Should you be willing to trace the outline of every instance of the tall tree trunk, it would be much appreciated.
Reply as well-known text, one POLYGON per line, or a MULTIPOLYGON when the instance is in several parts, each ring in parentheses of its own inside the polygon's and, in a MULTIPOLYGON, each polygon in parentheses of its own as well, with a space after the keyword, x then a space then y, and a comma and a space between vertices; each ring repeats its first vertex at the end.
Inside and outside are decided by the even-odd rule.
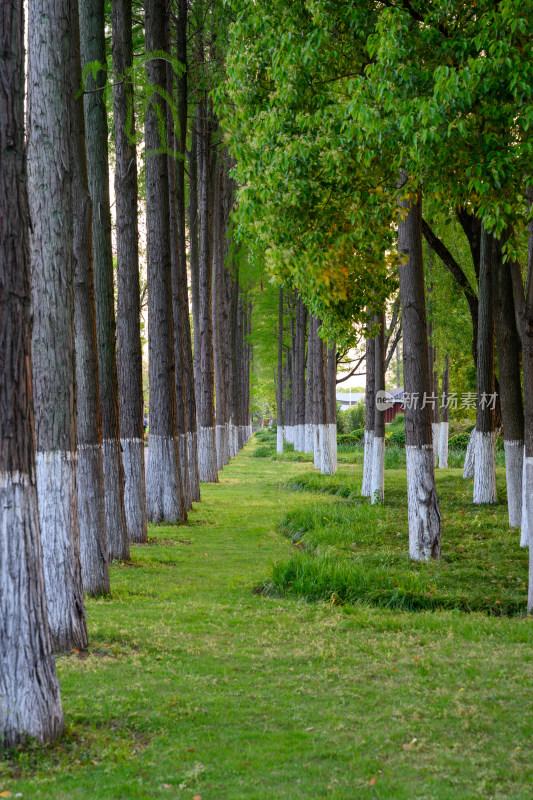
POLYGON ((277 367, 277 453, 283 453, 283 334, 284 330, 283 299, 283 289, 280 285, 279 292, 278 315, 278 327, 277 354, 278 356, 277 367))
POLYGON ((31 228, 30 235, 33 321, 32 338, 33 383, 35 413, 36 471, 48 612, 54 650, 84 649, 87 637, 81 570, 77 502, 76 457, 76 397, 75 374, 73 221, 72 208, 72 129, 70 57, 72 23, 69 0, 31 0, 28 7, 29 64, 28 85, 28 167, 31 228))
POLYGON ((336 346, 334 342, 327 350, 327 392, 328 414, 333 471, 336 472, 338 464, 337 461, 337 414, 336 391, 337 357, 336 346))
MULTIPOLYGON (((409 556, 417 561, 441 556, 440 515, 435 483, 430 407, 419 402, 415 404, 414 400, 430 393, 430 387, 422 247, 422 195, 419 187, 416 195, 400 202, 400 212, 398 224, 398 244, 400 260, 399 272, 404 344, 403 360, 405 393, 409 402, 405 402, 405 419, 408 501, 409 537, 409 556)), ((400 176, 400 186, 404 186, 407 180, 405 173, 400 176)))
POLYGON ((76 98, 81 82, 81 71, 78 8, 77 0, 71 0, 72 25, 71 72, 72 84, 70 96, 73 122, 72 150, 73 248, 75 264, 74 316, 77 394, 77 434, 78 456, 77 470, 78 488, 78 512, 83 588, 90 595, 108 594, 110 590, 105 504, 101 415, 96 333, 94 284, 91 235, 92 211, 88 188, 85 141, 83 97, 76 98))
POLYGON ((315 443, 315 467, 320 469, 323 474, 333 474, 334 470, 332 461, 331 446, 327 410, 326 385, 326 344, 319 336, 319 331, 322 324, 315 316, 312 331, 314 337, 313 352, 315 357, 313 371, 315 394, 315 427, 314 431, 315 443))
MULTIPOLYGON (((176 401, 177 431, 180 466, 181 486, 186 510, 192 509, 192 501, 190 490, 188 455, 186 396, 185 339, 184 322, 182 304, 184 300, 181 278, 180 251, 181 244, 180 237, 182 224, 178 222, 178 214, 182 212, 179 207, 176 168, 176 140, 174 128, 174 119, 171 109, 167 106, 167 131, 169 194, 169 217, 172 297, 175 371, 174 369, 176 401)), ((166 62, 167 88, 170 97, 174 97, 174 77, 173 66, 166 62)), ((167 18, 167 51, 170 51, 170 20, 167 18)))
MULTIPOLYGON (((155 522, 165 520, 171 522, 186 519, 187 515, 182 491, 177 433, 174 368, 169 206, 168 168, 166 152, 159 152, 164 142, 160 140, 157 109, 162 120, 166 117, 165 100, 156 92, 147 111, 145 125, 146 155, 146 192, 149 348, 150 423, 147 480, 147 518, 155 522)), ((166 39, 166 0, 146 0, 145 7, 146 53, 164 50, 166 39)), ((164 59, 151 58, 146 65, 147 78, 153 86, 166 88, 166 67, 164 59)))
POLYGON ((107 80, 105 38, 105 0, 79 0, 82 66, 96 62, 103 65, 94 81, 90 76, 87 82, 89 91, 84 98, 88 183, 93 208, 92 235, 96 311, 96 325, 102 418, 106 512, 109 558, 125 560, 130 558, 124 503, 124 473, 121 453, 118 408, 118 381, 116 363, 116 331, 114 309, 113 265, 109 189, 107 113, 102 90, 107 80))
POLYGON ((443 371, 442 386, 442 398, 441 407, 442 409, 440 427, 439 446, 439 468, 448 468, 448 451, 449 409, 449 355, 446 355, 443 371))
POLYGON ((307 315, 305 306, 300 296, 298 294, 296 305, 295 350, 294 375, 294 387, 296 391, 295 402, 295 450, 301 452, 305 452, 305 339, 307 315))
POLYGON ((309 313, 307 343, 307 363, 305 407, 305 453, 314 453, 314 366, 315 360, 314 347, 315 343, 314 322, 314 316, 309 313))
POLYGON ((216 404, 215 411, 215 434, 218 471, 224 468, 225 461, 225 418, 226 406, 224 372, 224 356, 222 322, 223 290, 223 242, 225 225, 224 212, 224 179, 222 166, 220 163, 216 168, 214 193, 213 214, 212 284, 212 319, 213 341, 214 372, 216 404))
MULTIPOLYGON (((22 0, 5 0, 0 9, 0 25, 2 44, 0 51, 0 243, 0 416, 0 505, 3 512, 0 530, 0 617, 3 626, 0 641, 0 749, 14 747, 29 736, 43 742, 55 739, 64 729, 63 714, 47 616, 35 473, 34 423, 32 402, 29 225, 24 134, 24 25, 22 0)), ((38 15, 35 20, 38 26, 43 20, 38 15)))
POLYGON ((476 444, 473 500, 474 504, 495 503, 497 499, 496 486, 494 426, 494 412, 491 400, 494 394, 494 320, 492 283, 495 242, 483 227, 481 239, 481 251, 479 281, 479 317, 478 340, 477 386, 476 444))
POLYGON ((375 367, 374 376, 375 398, 375 411, 372 468, 370 497, 372 503, 383 503, 384 497, 385 428, 385 314, 384 311, 374 317, 374 322, 380 327, 374 341, 374 351, 375 367))
POLYGON ((373 450, 375 419, 375 338, 368 337, 366 341, 366 375, 365 398, 365 421, 364 454, 363 479, 361 492, 362 496, 371 497, 373 450))
POLYGON ((198 208, 199 230, 199 293, 198 326, 199 340, 194 342, 199 351, 199 381, 196 386, 198 425, 198 446, 199 476, 201 482, 218 482, 215 430, 213 335, 212 326, 212 196, 214 172, 211 149, 213 121, 206 102, 199 103, 199 111, 197 116, 198 138, 198 208))
MULTIPOLYGON (((198 423, 197 416, 200 374, 199 323, 199 254, 198 231, 198 194, 197 145, 198 141, 197 117, 193 122, 191 133, 191 147, 188 155, 189 161, 189 203, 188 207, 189 225, 191 292, 194 349, 188 355, 191 374, 187 384, 187 412, 189 447, 189 479, 192 501, 200 501, 200 485, 198 459, 198 436, 197 431, 198 423)), ((189 343, 191 335, 189 318, 186 322, 189 335, 189 343)), ((182 111, 180 105, 179 115, 181 132, 182 111)), ((180 141, 180 148, 185 146, 185 136, 180 141)), ((178 85, 178 103, 181 97, 180 83, 178 85)), ((184 278, 182 273, 182 280, 186 280, 186 270, 184 278)))
POLYGON ((133 83, 130 73, 133 61, 132 28, 132 0, 114 0, 111 7, 112 37, 112 52, 114 72, 113 98, 115 131, 115 180, 117 271, 117 360, 120 438, 124 471, 124 502, 128 539, 134 543, 147 542, 146 502, 143 413, 142 356, 140 328, 140 286, 139 275, 136 147, 133 138, 135 127, 133 83))
POLYGON ((521 343, 517 327, 511 274, 508 264, 504 264, 502 251, 500 243, 495 243, 494 272, 494 306, 501 406, 503 421, 509 525, 513 527, 520 527, 522 519, 522 484, 524 433, 524 414, 520 370, 521 343))
POLYGON ((475 465, 476 437, 476 428, 474 427, 470 434, 468 441, 463 468, 463 479, 474 478, 475 465))

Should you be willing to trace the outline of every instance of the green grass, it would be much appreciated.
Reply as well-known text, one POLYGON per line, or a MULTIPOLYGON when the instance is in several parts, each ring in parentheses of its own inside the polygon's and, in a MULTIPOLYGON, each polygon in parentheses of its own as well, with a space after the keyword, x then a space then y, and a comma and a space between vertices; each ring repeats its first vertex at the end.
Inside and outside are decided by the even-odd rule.
MULTIPOLYGON (((271 578, 275 565, 290 560, 295 545, 277 529, 282 518, 301 512, 302 534, 308 536, 323 505, 340 530, 351 506, 332 494, 289 490, 286 485, 313 473, 309 464, 253 458, 254 441, 221 474, 221 484, 202 486, 203 499, 184 526, 151 526, 149 546, 134 546, 132 566, 112 566, 113 598, 88 601, 89 652, 58 657, 68 734, 54 746, 25 746, 0 763, 0 792, 22 793, 23 798, 191 799, 198 794, 205 800, 353 800, 360 797, 400 800, 530 799, 533 774, 530 752, 533 688, 531 620, 452 611, 408 613, 390 609, 306 601, 299 597, 265 597, 253 589, 271 578)), ((444 551, 454 524, 463 525, 467 556, 471 537, 481 549, 487 541, 474 539, 501 522, 503 509, 472 509, 469 503, 471 485, 452 470, 438 477, 445 521, 444 551)), ((402 500, 402 470, 386 474, 386 506, 382 509, 360 508, 359 529, 368 530, 402 500)), ((339 481, 355 488, 360 480, 360 466, 341 466, 339 481)), ((330 544, 317 540, 312 547, 327 548, 330 544)))

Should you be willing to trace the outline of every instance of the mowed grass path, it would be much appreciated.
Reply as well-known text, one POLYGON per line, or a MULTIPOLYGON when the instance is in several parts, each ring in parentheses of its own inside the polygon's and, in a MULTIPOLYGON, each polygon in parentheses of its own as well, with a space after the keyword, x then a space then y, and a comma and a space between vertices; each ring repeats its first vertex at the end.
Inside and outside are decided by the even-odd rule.
POLYGON ((393 798, 403 799, 533 798, 533 714, 532 622, 451 612, 402 613, 370 608, 351 609, 254 594, 252 590, 269 575, 273 563, 294 553, 294 547, 276 531, 278 522, 288 510, 316 502, 316 495, 279 488, 279 484, 311 466, 253 458, 254 441, 222 472, 220 485, 202 485, 202 500, 183 527, 151 527, 150 536, 159 543, 133 547, 133 564, 112 568, 112 599, 88 602, 90 651, 57 659, 69 732, 58 745, 25 748, 0 765, 0 791, 20 792, 24 798, 151 798, 236 800, 393 798))

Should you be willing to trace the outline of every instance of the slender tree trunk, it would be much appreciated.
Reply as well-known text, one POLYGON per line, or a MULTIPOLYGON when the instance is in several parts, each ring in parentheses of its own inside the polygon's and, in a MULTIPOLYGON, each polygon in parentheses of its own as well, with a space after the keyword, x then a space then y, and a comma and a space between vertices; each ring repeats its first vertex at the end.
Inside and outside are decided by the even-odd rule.
POLYGON ((322 474, 333 474, 334 470, 332 460, 331 445, 327 412, 326 381, 326 343, 318 336, 322 322, 315 317, 313 327, 313 334, 315 338, 313 349, 315 360, 313 371, 315 394, 315 467, 321 470, 322 474))
MULTIPOLYGON (((63 715, 47 617, 36 483, 33 407, 32 403, 29 223, 24 135, 24 25, 22 0, 5 0, 0 9, 0 26, 2 41, 0 57, 0 240, 0 413, 0 505, 2 512, 0 531, 0 615, 2 632, 0 639, 0 751, 5 747, 14 747, 29 736, 43 742, 55 739, 64 729, 63 715)), ((41 4, 34 22, 38 27, 44 10, 41 4)))
POLYGON ((330 435, 333 471, 335 473, 338 465, 337 460, 337 414, 336 391, 337 355, 335 342, 327 349, 327 391, 328 413, 328 420, 330 435))
POLYGON ((78 12, 77 0, 71 0, 72 25, 71 72, 72 83, 70 96, 73 122, 72 151, 73 247, 75 266, 74 317, 77 391, 78 499, 78 512, 83 588, 90 595, 108 594, 110 590, 105 504, 101 416, 98 369, 91 231, 91 202, 88 189, 85 141, 83 97, 76 98, 81 82, 81 71, 78 12))
POLYGON ((212 119, 206 103, 200 103, 197 119, 198 133, 198 207, 199 229, 199 319, 198 329, 199 339, 194 345, 199 351, 199 381, 196 386, 198 419, 198 453, 200 482, 218 482, 215 430, 213 335, 212 322, 212 195, 214 171, 211 152, 212 138, 212 119))
POLYGON ((442 388, 442 400, 441 407, 442 409, 440 427, 439 450, 439 468, 448 468, 448 451, 449 409, 449 356, 445 355, 445 364, 443 369, 442 388))
MULTIPOLYGON (((409 402, 405 402, 405 416, 409 533, 409 556, 417 561, 441 557, 440 514, 435 484, 431 418, 429 406, 414 402, 415 398, 421 398, 430 391, 422 247, 422 196, 419 188, 417 195, 400 203, 401 208, 398 225, 399 270, 404 344, 403 360, 405 393, 409 402)), ((405 172, 400 179, 402 186, 408 181, 405 172)))
POLYGON ((495 243, 494 272, 494 305, 501 406, 503 421, 509 523, 510 527, 520 527, 522 519, 522 481, 524 438, 524 414, 520 370, 521 343, 517 327, 511 273, 508 265, 503 263, 502 251, 500 243, 495 243))
MULTIPOLYGON (((184 300, 181 282, 180 250, 181 246, 180 236, 183 225, 178 223, 179 206, 176 169, 176 139, 174 129, 174 118, 169 107, 167 107, 167 132, 169 191, 169 215, 171 270, 174 346, 177 431, 180 466, 181 486, 186 510, 193 508, 190 490, 188 456, 186 396, 185 343, 184 318, 182 304, 184 300)), ((172 64, 166 63, 167 92, 173 97, 174 74, 172 64)), ((170 21, 167 19, 167 50, 170 51, 170 21)))
POLYGON ((371 483, 370 497, 372 503, 382 503, 384 499, 385 428, 385 408, 383 403, 385 388, 385 315, 383 310, 379 315, 374 317, 374 321, 379 327, 379 331, 374 341, 374 347, 375 369, 374 373, 375 401, 375 413, 371 483))
POLYGON ((305 453, 314 453, 314 366, 315 360, 314 347, 315 343, 314 322, 313 315, 309 314, 307 344, 307 365, 306 386, 305 409, 305 453))
POLYGON ((366 376, 365 399, 365 426, 363 480, 361 492, 362 496, 371 497, 372 472, 375 417, 375 338, 367 338, 366 343, 366 376))
POLYGON ((33 319, 32 340, 33 384, 35 411, 36 471, 48 612, 54 650, 84 649, 87 643, 87 636, 81 570, 77 502, 76 457, 76 397, 75 374, 73 221, 72 206, 72 129, 70 57, 72 20, 69 0, 31 0, 28 9, 29 70, 28 79, 28 168, 31 227, 30 235, 33 319))
POLYGON ((283 289, 280 285, 279 293, 278 316, 278 355, 277 378, 277 453, 283 453, 283 360, 283 334, 284 330, 283 299, 283 289))
POLYGON ((120 442, 118 407, 118 380, 116 364, 116 331, 114 309, 113 265, 109 189, 107 113, 102 92, 97 89, 105 86, 107 75, 105 70, 106 58, 104 25, 105 21, 105 0, 79 0, 82 67, 96 61, 105 67, 99 71, 95 81, 89 77, 87 82, 89 91, 84 98, 88 183, 93 208, 92 237, 96 310, 96 325, 102 418, 106 512, 109 558, 126 560, 130 558, 124 503, 124 474, 120 442))
MULTIPOLYGON (((157 93, 147 111, 145 126, 146 154, 146 198, 148 289, 150 424, 147 481, 147 518, 153 522, 185 520, 187 516, 181 485, 179 450, 177 434, 174 369, 169 206, 168 165, 166 153, 157 152, 161 147, 156 106, 162 119, 166 117, 165 100, 157 93)), ((166 0, 145 0, 146 53, 164 50, 166 39, 166 0)), ((166 88, 166 65, 162 59, 153 58, 148 61, 146 68, 147 78, 153 86, 166 88)))
POLYGON ((470 434, 467 446, 463 468, 463 478, 466 479, 473 478, 475 469, 476 436, 476 428, 474 427, 470 434))
POLYGON ((132 139, 135 128, 133 84, 130 72, 133 61, 132 28, 132 0, 113 0, 111 11, 114 78, 113 95, 115 134, 115 180, 117 271, 117 363, 119 402, 119 423, 124 473, 124 502, 128 539, 134 543, 147 542, 147 534, 143 412, 142 359, 140 327, 140 287, 139 274, 136 147, 132 139))
POLYGON ((296 303, 295 349, 294 372, 295 404, 295 450, 301 452, 305 452, 305 338, 307 318, 306 308, 300 296, 298 296, 296 303))
POLYGON ((494 252, 495 248, 493 238, 483 228, 481 240, 481 252, 479 282, 479 317, 478 340, 477 384, 476 444, 473 501, 476 504, 495 503, 497 499, 496 486, 494 426, 494 412, 491 401, 494 394, 494 319, 492 289, 494 252))
MULTIPOLYGON (((189 456, 189 480, 192 502, 200 501, 200 485, 198 457, 197 410, 198 404, 197 400, 199 381, 199 340, 199 267, 198 222, 197 167, 197 123, 195 119, 191 132, 191 147, 189 155, 189 203, 188 207, 189 227, 192 317, 193 322, 194 353, 191 346, 191 333, 187 302, 187 312, 186 329, 189 341, 186 354, 189 376, 187 382, 187 412, 189 456)), ((185 147, 185 138, 182 127, 184 99, 182 95, 183 86, 180 79, 178 86, 178 96, 180 127, 180 150, 185 147)), ((186 282, 186 263, 180 262, 182 281, 186 282)), ((181 4, 179 14, 183 15, 183 9, 181 4)), ((180 32, 178 40, 183 36, 180 32)))
POLYGON ((222 242, 225 224, 223 211, 224 201, 224 186, 222 168, 218 164, 215 174, 215 180, 213 210, 212 287, 212 318, 214 371, 216 406, 215 411, 215 433, 217 460, 217 467, 220 471, 224 466, 225 404, 225 389, 223 371, 224 366, 223 339, 221 318, 223 299, 223 265, 222 242))

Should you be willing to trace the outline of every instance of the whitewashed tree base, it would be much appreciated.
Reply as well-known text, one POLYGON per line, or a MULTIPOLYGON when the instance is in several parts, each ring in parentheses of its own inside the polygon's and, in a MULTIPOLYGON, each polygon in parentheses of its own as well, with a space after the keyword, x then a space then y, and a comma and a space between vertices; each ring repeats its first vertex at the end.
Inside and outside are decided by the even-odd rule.
POLYGON ((126 522, 125 510, 120 478, 120 469, 122 456, 120 442, 113 439, 103 440, 104 478, 106 513, 106 526, 108 545, 109 560, 115 560, 130 561, 130 554, 126 522))
MULTIPOLYGON (((528 595, 527 610, 528 614, 533 614, 533 549, 531 537, 531 531, 533 531, 533 503, 528 502, 526 508, 527 520, 526 527, 529 533, 529 539, 528 543, 529 549, 529 574, 528 595)), ((526 487, 526 495, 530 500, 533 495, 533 457, 524 457, 524 469, 523 482, 526 487)))
POLYGON ((504 442, 508 507, 509 527, 520 527, 522 522, 522 482, 524 451, 524 444, 523 440, 510 440, 504 442))
POLYGON ((372 450, 372 464, 371 481, 370 496, 372 504, 378 503, 382 503, 384 499, 384 473, 385 451, 385 442, 384 438, 374 436, 372 450))
POLYGON ((197 438, 197 434, 192 432, 187 432, 188 453, 189 475, 189 487, 192 502, 200 502, 200 491, 198 467, 197 438))
POLYGON ((333 459, 330 436, 329 424, 321 424, 317 427, 319 428, 320 448, 320 468, 322 474, 333 475, 336 471, 333 459))
POLYGON ((56 451, 52 452, 36 452, 36 468, 39 512, 47 606, 53 649, 58 652, 76 649, 81 650, 87 647, 87 635, 81 567, 77 504, 76 453, 56 451))
POLYGON ((338 465, 337 454, 337 427, 336 423, 329 423, 330 440, 331 444, 332 461, 334 472, 334 474, 337 470, 338 465))
POLYGON ((495 458, 495 444, 492 432, 484 432, 478 431, 476 437, 476 443, 474 477, 473 504, 495 504, 497 499, 496 481, 495 458))
POLYGON ((528 488, 526 478, 526 465, 525 448, 524 446, 523 455, 523 467, 522 490, 522 507, 521 530, 520 546, 524 548, 529 547, 530 535, 531 528, 530 525, 530 518, 531 494, 528 495, 528 488))
POLYGON ((314 427, 312 423, 305 423, 305 453, 313 453, 314 448, 313 443, 314 442, 313 435, 313 429, 314 427))
POLYGON ((437 467, 437 458, 439 450, 440 434, 440 423, 432 423, 432 437, 434 457, 434 466, 437 467))
POLYGON ((224 436, 225 432, 224 427, 225 426, 217 425, 215 429, 216 446, 217 460, 217 467, 218 471, 222 470, 224 466, 224 436))
POLYGON ((224 466, 228 464, 230 460, 230 455, 229 432, 229 423, 225 423, 224 427, 223 436, 222 443, 223 441, 223 462, 224 466))
POLYGON ((103 457, 101 444, 83 445, 78 446, 77 465, 78 513, 80 544, 80 554, 83 588, 91 597, 110 593, 110 587, 106 530, 105 503, 103 481, 103 457))
POLYGON ((152 522, 178 522, 183 520, 183 508, 181 496, 181 488, 178 469, 179 457, 179 445, 176 437, 167 437, 149 434, 148 461, 146 479, 147 519, 152 522))
POLYGON ((187 511, 189 511, 192 507, 192 502, 190 492, 189 470, 188 461, 188 449, 187 434, 179 434, 178 437, 180 468, 181 480, 184 504, 187 511))
POLYGON ((121 438, 122 456, 125 480, 124 491, 124 505, 129 543, 143 543, 147 541, 146 495, 145 474, 145 452, 144 441, 139 438, 121 438))
POLYGON ((468 442, 463 470, 463 479, 469 479, 474 477, 475 465, 476 441, 476 430, 475 428, 471 431, 468 442))
POLYGON ((27 475, 16 473, 0 473, 0 587, 0 616, 2 631, 0 642, 0 743, 7 747, 14 747, 28 737, 33 737, 41 742, 55 739, 65 730, 59 686, 48 628, 46 624, 46 607, 41 545, 39 538, 39 517, 36 488, 27 475))
POLYGON ((218 482, 217 458, 216 449, 215 430, 211 427, 199 427, 197 433, 198 460, 199 476, 200 482, 218 482))
POLYGON ((315 424, 313 433, 314 443, 313 458, 314 464, 314 468, 320 470, 322 462, 321 447, 320 429, 320 425, 315 424))
POLYGON ((361 495, 365 497, 371 497, 372 476, 373 454, 373 450, 374 432, 370 430, 365 430, 364 439, 364 454, 363 477, 361 495))
POLYGON ((406 447, 409 541, 409 557, 414 560, 427 560, 441 556, 440 531, 440 514, 435 486, 434 461, 433 450, 432 446, 411 446, 406 447))
POLYGON ((440 422, 439 445, 439 468, 445 469, 448 468, 448 453, 449 431, 449 422, 440 422))
POLYGON ((277 429, 276 450, 277 454, 282 454, 283 452, 284 443, 283 426, 278 425, 277 429))

